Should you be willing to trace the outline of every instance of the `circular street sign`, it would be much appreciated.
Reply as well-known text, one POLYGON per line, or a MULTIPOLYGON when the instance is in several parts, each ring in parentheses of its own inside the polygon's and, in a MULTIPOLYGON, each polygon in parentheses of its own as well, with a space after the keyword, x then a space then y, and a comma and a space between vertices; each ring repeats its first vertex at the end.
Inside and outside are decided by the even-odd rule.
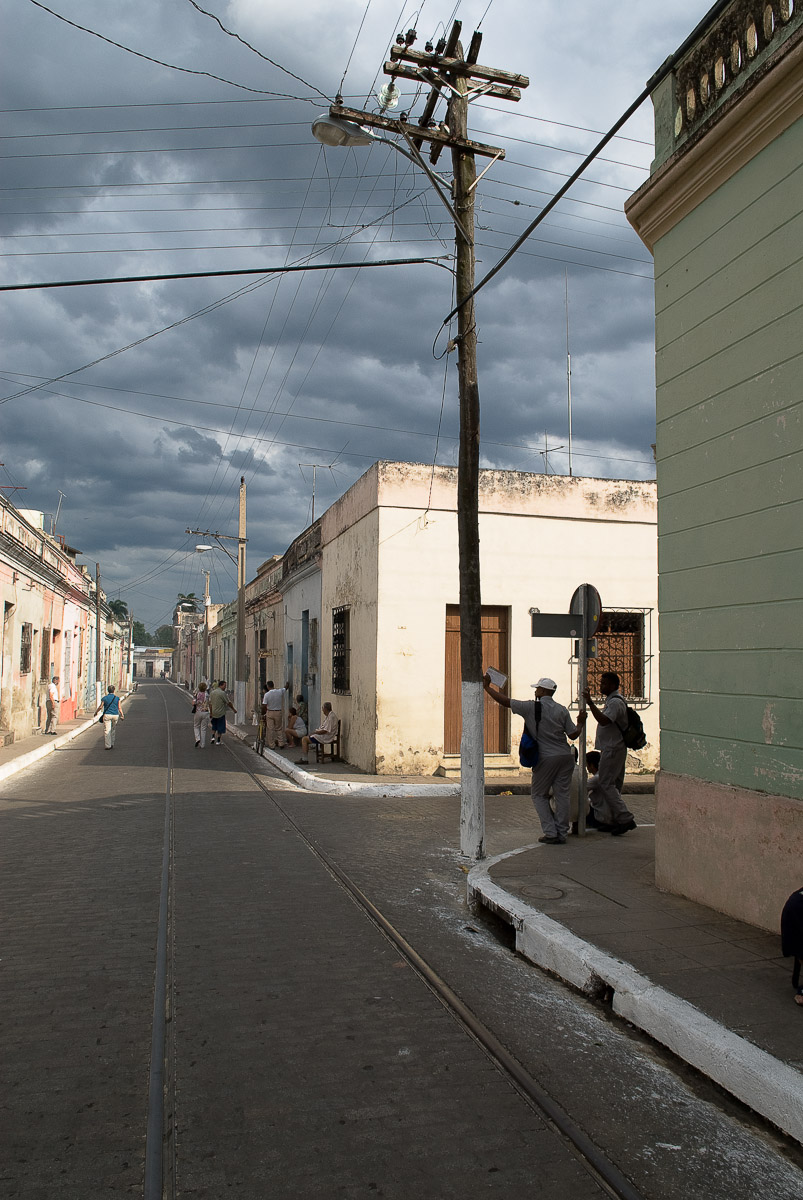
POLYGON ((585 615, 586 621, 587 636, 593 636, 598 626, 602 611, 601 599, 598 591, 593 585, 585 584, 576 589, 571 600, 569 612, 578 615, 581 611, 582 588, 586 588, 586 600, 587 610, 585 615))

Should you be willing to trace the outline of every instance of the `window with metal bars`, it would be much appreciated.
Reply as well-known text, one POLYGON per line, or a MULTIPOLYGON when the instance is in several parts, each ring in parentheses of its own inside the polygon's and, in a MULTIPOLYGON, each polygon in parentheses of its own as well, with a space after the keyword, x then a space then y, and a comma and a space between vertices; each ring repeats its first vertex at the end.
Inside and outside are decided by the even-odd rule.
POLYGON ((43 628, 42 633, 40 663, 40 680, 49 680, 50 676, 51 628, 43 628))
POLYGON ((592 695, 600 696, 599 679, 604 672, 614 672, 620 677, 620 690, 626 698, 637 701, 649 700, 646 676, 646 664, 650 656, 645 651, 645 612, 632 611, 602 612, 596 635, 597 645, 597 657, 588 661, 587 668, 588 687, 592 695))
POLYGON ((33 628, 31 623, 23 623, 21 627, 20 673, 25 674, 30 673, 31 667, 33 640, 33 628))
POLYGON ((332 691, 336 694, 348 694, 350 690, 350 609, 346 606, 333 609, 332 618, 332 691))

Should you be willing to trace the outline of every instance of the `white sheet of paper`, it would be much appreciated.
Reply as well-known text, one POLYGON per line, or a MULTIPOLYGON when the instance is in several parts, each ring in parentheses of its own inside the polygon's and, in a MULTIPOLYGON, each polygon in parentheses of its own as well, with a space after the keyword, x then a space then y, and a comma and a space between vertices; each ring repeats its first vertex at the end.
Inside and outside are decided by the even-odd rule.
POLYGON ((491 682, 496 688, 500 689, 504 687, 507 681, 507 676, 493 667, 487 667, 486 672, 489 676, 491 682))

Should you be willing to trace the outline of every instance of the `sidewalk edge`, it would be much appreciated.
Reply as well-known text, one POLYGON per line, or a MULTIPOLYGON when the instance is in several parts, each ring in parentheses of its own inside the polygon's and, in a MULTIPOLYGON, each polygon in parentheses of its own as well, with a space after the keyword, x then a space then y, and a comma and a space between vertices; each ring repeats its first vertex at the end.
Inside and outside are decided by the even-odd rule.
MULTIPOLYGON (((262 756, 297 785, 307 791, 353 798, 401 798, 409 796, 450 797, 461 795, 459 783, 395 784, 364 784, 346 780, 338 781, 317 776, 305 771, 265 746, 262 756)), ((246 745, 251 734, 239 726, 230 726, 231 731, 246 745)))
POLYGON ((27 753, 0 765, 0 782, 25 769, 75 738, 95 723, 95 718, 91 718, 82 724, 27 753))
POLYGON ((518 898, 513 897, 489 878, 490 869, 498 862, 535 847, 530 845, 483 861, 472 868, 467 879, 468 903, 481 903, 510 921, 516 931, 516 949, 523 957, 591 996, 612 989, 612 1010, 663 1045, 797 1141, 803 1143, 803 1075, 650 980, 628 964, 577 937, 558 922, 518 898))

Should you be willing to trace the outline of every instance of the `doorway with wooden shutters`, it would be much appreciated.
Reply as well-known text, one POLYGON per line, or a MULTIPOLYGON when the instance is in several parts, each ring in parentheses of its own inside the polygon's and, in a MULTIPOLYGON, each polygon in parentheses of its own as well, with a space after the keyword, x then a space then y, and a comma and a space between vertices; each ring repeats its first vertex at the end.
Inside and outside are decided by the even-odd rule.
MULTIPOLYGON (((462 730, 460 640, 460 611, 458 605, 446 605, 446 616, 444 714, 444 755, 459 755, 462 730)), ((483 668, 491 664, 509 676, 509 609, 501 606, 483 606, 481 612, 482 644, 482 658, 483 668)), ((508 754, 510 750, 510 729, 509 710, 493 702, 486 694, 484 714, 484 755, 508 754)))

